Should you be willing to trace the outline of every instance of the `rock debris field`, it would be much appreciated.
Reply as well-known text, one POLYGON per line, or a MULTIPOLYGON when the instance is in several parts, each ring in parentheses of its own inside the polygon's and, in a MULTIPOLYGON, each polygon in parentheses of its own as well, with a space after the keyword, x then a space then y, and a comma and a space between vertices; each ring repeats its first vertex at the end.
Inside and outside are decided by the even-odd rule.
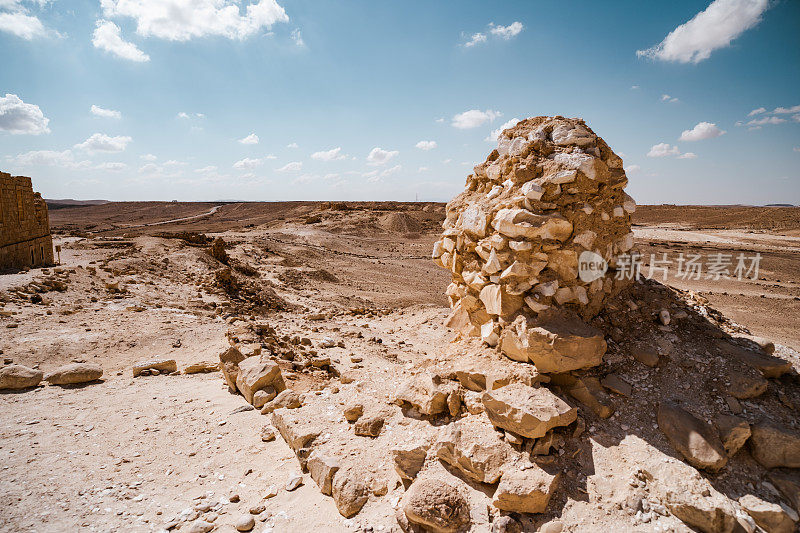
MULTIPOLYGON (((765 336, 760 320, 733 306, 736 320, 714 307, 714 290, 623 277, 624 255, 654 242, 636 242, 635 207, 620 158, 580 119, 536 116, 501 133, 496 150, 468 176, 464 192, 447 204, 290 203, 255 224, 232 224, 249 206, 227 204, 210 214, 204 205, 158 224, 136 216, 136 231, 117 226, 80 228, 80 219, 107 206, 70 208, 70 227, 53 236, 62 247, 60 266, 0 275, 0 531, 170 531, 549 532, 620 531, 797 532, 800 503, 800 361, 793 338, 765 336), (604 268, 586 270, 590 259, 604 268)), ((788 296, 779 304, 796 309, 797 286, 774 281, 788 296)), ((783 264, 764 247, 769 277, 783 264)), ((797 329, 797 316, 785 311, 782 326, 797 329)))

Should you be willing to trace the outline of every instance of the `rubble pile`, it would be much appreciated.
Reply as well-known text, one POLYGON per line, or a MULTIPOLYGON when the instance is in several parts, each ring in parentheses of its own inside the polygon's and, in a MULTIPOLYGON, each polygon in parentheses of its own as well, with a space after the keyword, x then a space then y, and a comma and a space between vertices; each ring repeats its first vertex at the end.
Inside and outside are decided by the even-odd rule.
POLYGON ((560 372, 598 365, 606 346, 599 332, 585 326, 577 317, 590 318, 601 310, 605 301, 628 283, 628 279, 616 279, 605 271, 617 267, 617 257, 634 247, 629 217, 635 210, 635 201, 623 191, 628 182, 620 158, 582 120, 559 117, 532 117, 501 133, 497 149, 467 178, 466 190, 448 203, 442 238, 434 244, 433 257, 436 264, 451 271, 453 280, 447 291, 453 312, 447 324, 467 336, 478 336, 491 346, 499 344, 504 353, 513 360, 533 362, 541 372, 560 372))

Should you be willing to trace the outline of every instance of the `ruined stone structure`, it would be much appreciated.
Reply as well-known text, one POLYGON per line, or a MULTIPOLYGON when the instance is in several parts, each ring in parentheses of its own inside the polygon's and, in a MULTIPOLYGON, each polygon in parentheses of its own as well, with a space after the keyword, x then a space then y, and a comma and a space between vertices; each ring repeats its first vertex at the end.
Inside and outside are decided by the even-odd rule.
POLYGON ((448 204, 443 236, 434 246, 433 259, 439 265, 451 271, 453 281, 447 291, 453 312, 447 325, 468 336, 479 336, 492 347, 499 343, 502 351, 512 359, 533 362, 541 372, 561 372, 598 365, 606 348, 602 335, 581 321, 597 314, 606 300, 628 282, 612 274, 619 257, 634 246, 629 220, 636 203, 623 191, 628 182, 620 158, 582 120, 557 117, 532 117, 500 133, 497 149, 469 175, 465 190, 448 204))
POLYGON ((45 202, 39 193, 34 193, 30 177, 12 176, 8 173, 0 172, 0 271, 19 268, 41 266, 53 263, 53 247, 50 232, 48 210, 45 202))

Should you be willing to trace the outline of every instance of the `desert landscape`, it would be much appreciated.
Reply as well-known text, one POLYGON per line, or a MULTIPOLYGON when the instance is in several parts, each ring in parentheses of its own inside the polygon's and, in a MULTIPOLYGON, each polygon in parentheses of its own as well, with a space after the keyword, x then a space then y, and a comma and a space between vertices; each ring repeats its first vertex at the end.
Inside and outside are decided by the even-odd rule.
POLYGON ((787 207, 636 206, 619 187, 597 190, 596 183, 628 183, 605 144, 579 122, 557 118, 523 121, 468 179, 465 193, 449 204, 388 202, 168 202, 52 203, 49 219, 60 264, 0 275, 0 384, 17 389, 2 391, 0 529, 4 531, 564 531, 795 531, 800 500, 799 350, 800 209, 787 207), (579 279, 570 247, 601 249, 600 239, 625 239, 630 228, 633 238, 623 249, 640 252, 642 278, 622 282, 605 294, 579 279), (761 254, 758 275, 688 278, 649 273, 650 263, 664 254, 761 254), (525 204, 552 214, 538 225, 512 218, 503 226, 503 206, 525 204), (603 157, 551 164, 540 155, 551 151, 584 158, 573 146, 589 137, 603 157), (470 297, 478 277, 506 269, 501 279, 499 296, 470 297), (466 213, 477 205, 496 212, 490 228, 466 213), (512 156, 508 141, 546 131, 512 156), (613 220, 603 215, 604 195, 621 206, 613 220), (534 296, 521 307, 513 305, 516 289, 534 296), (488 248, 481 267, 469 266, 485 241, 488 248), (457 273, 448 251, 464 246, 457 273), (534 347, 532 332, 545 330, 550 340, 534 347), (569 293, 546 294, 550 277, 569 293), (583 226, 598 236, 593 244, 577 234, 583 226), (545 252, 532 252, 522 244, 538 241, 545 252), (496 232, 475 242, 466 232, 496 232), (528 319, 528 341, 515 340, 528 319), (569 211, 584 200, 599 208, 569 211), (564 218, 546 202, 563 202, 564 218))

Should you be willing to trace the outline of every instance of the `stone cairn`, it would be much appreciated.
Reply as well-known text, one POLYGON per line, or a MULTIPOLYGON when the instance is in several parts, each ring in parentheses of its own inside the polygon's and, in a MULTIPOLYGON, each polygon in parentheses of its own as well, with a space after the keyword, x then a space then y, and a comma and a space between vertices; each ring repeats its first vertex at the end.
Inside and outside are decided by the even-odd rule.
POLYGON ((451 271, 453 280, 446 291, 453 311, 447 325, 465 336, 480 336, 489 346, 498 346, 510 359, 534 363, 540 372, 562 372, 599 365, 606 348, 602 334, 579 319, 594 317, 602 308, 604 302, 630 282, 627 276, 613 276, 619 257, 634 247, 629 217, 635 210, 635 201, 623 190, 628 183, 621 158, 581 120, 558 116, 529 118, 500 133, 497 147, 467 178, 466 189, 449 203, 442 238, 434 244, 433 257, 436 264, 451 271))

